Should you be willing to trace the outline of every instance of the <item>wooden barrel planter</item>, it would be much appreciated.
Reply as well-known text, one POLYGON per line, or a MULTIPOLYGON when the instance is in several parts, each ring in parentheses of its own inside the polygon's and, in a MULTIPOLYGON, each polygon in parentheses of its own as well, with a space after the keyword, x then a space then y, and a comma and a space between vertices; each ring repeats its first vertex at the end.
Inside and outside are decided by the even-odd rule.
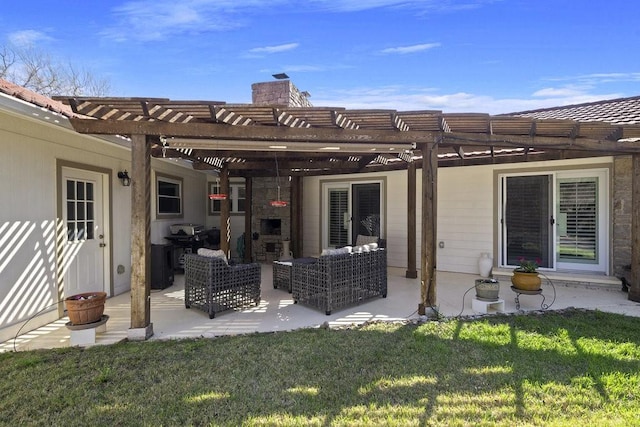
POLYGON ((88 292, 67 297, 64 301, 69 319, 72 325, 79 325, 88 324, 100 321, 104 312, 104 306, 106 298, 106 292, 88 292))

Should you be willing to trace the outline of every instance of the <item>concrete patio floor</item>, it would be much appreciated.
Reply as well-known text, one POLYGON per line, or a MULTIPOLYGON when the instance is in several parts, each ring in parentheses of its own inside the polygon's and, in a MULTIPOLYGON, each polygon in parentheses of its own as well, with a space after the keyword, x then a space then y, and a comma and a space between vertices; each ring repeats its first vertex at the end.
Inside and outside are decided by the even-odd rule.
MULTIPOLYGON (((219 313, 214 319, 209 319, 207 314, 197 309, 185 309, 184 304, 184 275, 176 274, 174 284, 163 290, 153 290, 151 294, 151 318, 154 334, 150 340, 210 337, 251 333, 284 331, 328 325, 334 327, 363 323, 369 321, 403 321, 420 318, 417 309, 420 298, 420 279, 405 279, 403 269, 389 268, 387 298, 376 298, 359 305, 334 311, 331 315, 300 304, 294 304, 291 295, 286 291, 272 288, 272 266, 265 263, 262 267, 261 302, 258 306, 242 310, 219 313)), ((619 284, 567 285, 543 286, 543 295, 520 295, 520 311, 516 307, 515 294, 507 277, 497 277, 500 281, 500 299, 504 300, 504 309, 506 313, 542 310, 543 298, 550 311, 572 307, 599 310, 640 317, 640 303, 630 302, 619 284)), ((437 272, 437 308, 440 314, 447 317, 474 315, 480 314, 472 309, 472 301, 475 295, 473 288, 477 275, 443 272, 437 272)), ((0 352, 29 350, 70 346, 70 332, 65 325, 69 321, 66 317, 4 342, 0 344, 0 352)), ((105 314, 109 316, 106 332, 96 334, 96 345, 112 344, 127 338, 127 332, 130 326, 130 294, 126 293, 108 299, 105 306, 105 314)))

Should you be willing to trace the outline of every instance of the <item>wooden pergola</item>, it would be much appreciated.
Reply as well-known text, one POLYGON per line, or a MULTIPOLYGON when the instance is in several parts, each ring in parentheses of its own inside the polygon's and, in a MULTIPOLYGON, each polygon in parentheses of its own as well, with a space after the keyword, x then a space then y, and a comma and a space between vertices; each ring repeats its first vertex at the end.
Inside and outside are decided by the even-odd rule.
MULTIPOLYGON (((640 125, 616 125, 600 122, 579 122, 571 120, 537 120, 529 118, 478 114, 447 114, 436 111, 354 110, 340 108, 237 105, 220 102, 184 101, 150 98, 59 98, 83 118, 70 118, 75 131, 84 134, 120 135, 130 137, 132 150, 132 238, 131 329, 144 331, 144 339, 150 335, 150 203, 151 157, 181 158, 192 162, 193 168, 199 170, 214 169, 220 172, 223 193, 229 177, 240 176, 247 178, 274 175, 273 153, 277 153, 280 173, 293 177, 292 198, 298 219, 302 216, 300 207, 295 205, 296 193, 302 191, 300 180, 303 176, 402 170, 408 170, 408 261, 407 276, 415 278, 417 267, 421 270, 421 300, 418 305, 420 314, 437 303, 435 281, 437 172, 439 167, 505 163, 614 155, 633 155, 632 279, 628 299, 640 302, 640 142, 640 125), (421 263, 416 267, 416 168, 422 168, 421 263)), ((296 248, 301 237, 300 222, 293 213, 292 243, 296 248)), ((223 202, 221 215, 224 222, 229 216, 229 204, 223 202)), ((228 251, 229 236, 222 236, 221 245, 228 251)))

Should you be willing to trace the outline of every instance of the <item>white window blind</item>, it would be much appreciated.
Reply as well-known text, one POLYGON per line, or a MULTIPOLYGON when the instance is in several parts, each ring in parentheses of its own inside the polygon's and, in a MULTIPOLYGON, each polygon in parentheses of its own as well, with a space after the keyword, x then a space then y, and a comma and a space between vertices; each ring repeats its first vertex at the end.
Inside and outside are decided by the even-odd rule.
POLYGON ((586 179, 566 179, 559 182, 559 211, 558 225, 559 247, 559 258, 564 260, 579 261, 596 261, 598 236, 597 211, 598 202, 597 197, 598 188, 597 178, 590 178, 586 179))
POLYGON ((329 246, 338 247, 349 245, 348 238, 348 215, 348 190, 344 189, 330 189, 329 194, 329 246))

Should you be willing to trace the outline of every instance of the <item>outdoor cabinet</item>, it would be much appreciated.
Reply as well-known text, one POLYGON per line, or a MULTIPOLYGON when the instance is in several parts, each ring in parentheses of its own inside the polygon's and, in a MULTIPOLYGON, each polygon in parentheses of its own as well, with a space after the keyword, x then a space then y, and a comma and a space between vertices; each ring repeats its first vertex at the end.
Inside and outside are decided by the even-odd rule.
POLYGON ((173 255, 173 245, 169 244, 151 244, 151 289, 164 289, 172 285, 174 280, 173 255))

